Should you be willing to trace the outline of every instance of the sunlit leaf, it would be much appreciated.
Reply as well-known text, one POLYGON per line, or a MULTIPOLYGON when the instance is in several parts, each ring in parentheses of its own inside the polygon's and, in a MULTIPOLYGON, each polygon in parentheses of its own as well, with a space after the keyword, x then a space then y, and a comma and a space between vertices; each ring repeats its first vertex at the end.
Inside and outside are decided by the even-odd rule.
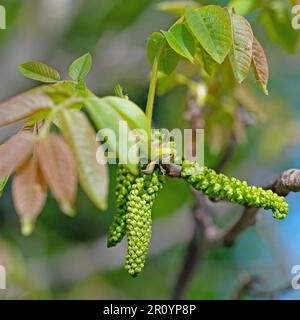
POLYGON ((83 113, 75 110, 64 111, 61 115, 62 119, 62 131, 73 152, 76 161, 77 169, 79 176, 79 180, 82 187, 90 199, 99 209, 104 210, 107 208, 108 182, 109 182, 108 169, 106 164, 99 164, 97 161, 96 156, 102 155, 102 160, 104 159, 104 155, 99 143, 96 140, 96 133, 83 113))
POLYGON ((68 70, 68 73, 71 78, 76 81, 82 80, 83 79, 87 76, 91 69, 92 65, 92 57, 90 53, 87 53, 74 61, 70 66, 68 70))
POLYGON ((60 80, 60 75, 58 71, 51 67, 43 63, 36 61, 30 61, 28 62, 20 65, 19 68, 20 73, 26 77, 27 78, 35 80, 46 83, 52 83, 56 82, 60 80))
POLYGON ((155 32, 151 34, 152 35, 148 38, 147 49, 147 55, 150 63, 153 64, 155 57, 159 57, 158 56, 165 41, 165 39, 163 35, 159 32, 155 32))
POLYGON ((4 190, 9 179, 9 176, 6 177, 1 179, 0 180, 0 195, 1 197, 2 193, 4 190))
POLYGON ((185 17, 189 27, 201 45, 214 60, 220 64, 224 61, 230 50, 232 43, 232 31, 231 20, 228 12, 224 9, 218 6, 212 5, 207 6, 195 10, 189 6, 186 8, 185 17))
POLYGON ((36 139, 31 133, 25 132, 21 132, 16 134, 9 139, 2 145, 0 147, 0 178, 4 178, 10 175, 17 168, 25 162, 32 152, 36 139))
POLYGON ((36 158, 32 158, 26 162, 23 166, 18 169, 16 175, 13 180, 12 185, 12 190, 14 205, 19 216, 21 221, 22 227, 22 233, 25 235, 29 235, 32 233, 36 219, 42 210, 45 204, 47 197, 47 187, 39 167, 38 162, 36 158))
POLYGON ((135 129, 137 128, 145 130, 147 132, 149 132, 150 128, 149 128, 145 113, 143 112, 141 108, 131 101, 127 99, 117 97, 109 96, 110 97, 105 97, 101 99, 103 103, 107 104, 121 115, 123 119, 127 121, 131 129, 135 129))
POLYGON ((216 61, 212 59, 212 58, 205 50, 205 49, 200 46, 199 47, 196 53, 196 58, 199 62, 200 64, 203 68, 206 73, 211 77, 215 75, 216 71, 218 65, 216 61))
POLYGON ((251 26, 249 22, 243 17, 233 13, 231 14, 233 33, 233 45, 231 50, 229 56, 233 71, 235 77, 238 83, 241 83, 247 76, 251 65, 252 57, 253 38, 253 34, 251 26))
POLYGON ((37 153, 41 169, 46 181, 59 204, 62 211, 68 215, 74 215, 74 210, 73 206, 75 201, 77 189, 77 179, 75 161, 71 150, 62 137, 57 134, 50 134, 40 141, 37 146, 37 153))
MULTIPOLYGON (((126 163, 128 158, 128 151, 129 145, 126 145, 126 143, 120 143, 120 139, 122 136, 125 140, 126 138, 124 134, 120 134, 120 123, 122 123, 122 130, 130 131, 130 128, 128 123, 117 110, 113 108, 111 104, 107 100, 96 97, 88 97, 85 102, 86 108, 92 120, 95 124, 98 130, 110 130, 114 136, 115 139, 110 139, 105 143, 110 146, 111 152, 115 152, 119 159, 126 163)), ((127 167, 134 173, 137 173, 137 167, 135 164, 127 163, 127 167)))
POLYGON ((194 1, 164 1, 157 4, 156 7, 157 10, 160 11, 177 14, 179 15, 183 15, 184 11, 186 6, 189 5, 195 8, 199 7, 199 3, 198 3, 194 1))
POLYGON ((26 119, 34 115, 35 113, 51 109, 54 105, 52 101, 48 96, 40 94, 34 94, 30 95, 25 94, 14 97, 5 102, 0 104, 0 126, 7 125, 21 120, 26 119))
POLYGON ((263 48, 257 39, 254 37, 253 45, 253 49, 252 64, 257 83, 262 89, 265 94, 268 95, 268 90, 267 88, 269 76, 269 68, 267 58, 266 56, 263 48))
POLYGON ((195 42, 193 37, 190 33, 186 26, 183 24, 175 24, 170 30, 166 32, 164 30, 163 33, 168 43, 173 50, 193 63, 195 51, 195 42))
POLYGON ((158 67, 159 71, 169 75, 174 71, 180 60, 180 56, 170 47, 165 38, 161 33, 155 32, 148 39, 147 51, 148 59, 152 65, 156 56, 159 60, 159 64, 158 67))

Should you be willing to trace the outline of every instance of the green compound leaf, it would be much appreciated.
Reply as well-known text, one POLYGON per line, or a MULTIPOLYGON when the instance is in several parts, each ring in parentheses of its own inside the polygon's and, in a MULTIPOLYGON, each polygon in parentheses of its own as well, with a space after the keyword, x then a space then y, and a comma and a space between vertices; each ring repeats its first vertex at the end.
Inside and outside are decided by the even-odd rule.
POLYGON ((170 75, 175 69, 180 60, 180 56, 170 47, 165 38, 162 34, 158 32, 154 32, 149 38, 147 48, 147 52, 148 58, 151 64, 153 64, 155 57, 159 57, 159 61, 158 70, 166 74, 170 75))
POLYGON ((190 33, 186 26, 183 24, 175 24, 168 32, 162 31, 165 36, 166 39, 171 48, 180 55, 192 62, 194 61, 195 49, 195 42, 193 37, 190 33))
POLYGON ((108 183, 109 181, 108 170, 107 165, 98 163, 96 157, 101 156, 101 163, 104 158, 104 155, 99 143, 96 140, 96 133, 83 113, 76 110, 64 110, 61 114, 61 129, 64 136, 71 148, 76 162, 76 167, 78 172, 80 185, 86 193, 89 198, 99 209, 104 210, 107 208, 108 183))
POLYGON ((90 53, 87 53, 74 61, 70 66, 68 70, 68 73, 71 78, 75 81, 83 80, 88 74, 90 72, 92 65, 92 57, 90 53))
POLYGON ((189 27, 198 41, 199 41, 201 45, 214 60, 220 64, 222 63, 228 54, 232 45, 232 31, 231 20, 228 12, 219 6, 209 5, 210 6, 205 6, 195 10, 189 6, 186 8, 185 17, 189 27))
POLYGON ((196 58, 199 62, 202 67, 207 74, 207 75, 211 77, 215 75, 218 64, 212 58, 200 45, 196 53, 196 58))
MULTIPOLYGON (((107 143, 113 153, 114 151, 120 160, 121 159, 125 161, 128 159, 128 151, 129 145, 126 145, 120 142, 120 122, 125 121, 121 114, 119 114, 106 100, 93 96, 95 97, 87 97, 85 101, 85 106, 92 120, 95 124, 97 129, 100 130, 107 129, 112 131, 115 137, 115 141, 108 139, 107 143)), ((137 165, 128 163, 130 164, 125 164, 133 174, 137 174, 137 165)), ((128 130, 130 129, 128 122, 125 122, 128 130)))
POLYGON ((59 72, 55 69, 43 63, 36 61, 30 61, 20 65, 19 68, 20 73, 23 75, 27 78, 46 83, 52 83, 56 82, 60 80, 60 76, 59 72))
POLYGON ((4 177, 6 178, 0 179, 0 198, 4 190, 9 179, 9 176, 4 177))
POLYGON ((145 113, 141 110, 141 108, 131 101, 127 99, 117 97, 109 96, 110 97, 105 97, 101 99, 104 103, 108 105, 113 109, 120 114, 123 119, 128 122, 130 128, 133 129, 142 129, 148 133, 150 133, 150 129, 148 123, 145 113))
POLYGON ((164 36, 160 33, 159 32, 155 32, 149 37, 147 47, 147 55, 150 63, 153 64, 155 57, 159 56, 161 49, 165 41, 165 40, 164 36))
POLYGON ((253 38, 253 34, 251 26, 249 22, 243 17, 232 13, 231 16, 233 32, 233 45, 229 55, 230 61, 233 71, 235 77, 238 83, 242 83, 247 76, 251 65, 252 57, 253 38))
POLYGON ((266 56, 263 48, 257 39, 254 36, 253 47, 252 66, 253 68, 256 80, 259 86, 263 91, 267 96, 268 94, 268 90, 267 88, 269 76, 269 68, 267 58, 266 56))

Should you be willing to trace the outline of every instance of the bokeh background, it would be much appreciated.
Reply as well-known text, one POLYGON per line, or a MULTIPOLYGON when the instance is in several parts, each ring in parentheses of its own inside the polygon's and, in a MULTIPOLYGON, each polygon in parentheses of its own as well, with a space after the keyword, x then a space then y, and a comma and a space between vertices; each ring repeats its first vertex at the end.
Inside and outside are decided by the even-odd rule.
MULTIPOLYGON (((162 299, 170 297, 193 229, 193 221, 191 213, 192 197, 189 189, 183 182, 169 179, 167 186, 161 193, 154 207, 154 230, 152 246, 146 267, 141 276, 135 279, 130 278, 122 267, 127 242, 113 249, 106 249, 106 233, 114 212, 114 186, 115 168, 111 166, 110 203, 108 212, 98 212, 81 191, 77 200, 78 215, 73 219, 65 217, 59 210, 55 201, 50 196, 33 235, 27 239, 21 235, 19 222, 13 206, 9 184, 0 200, 0 263, 7 267, 7 291, 0 290, 0 299, 162 299)), ((143 107, 146 103, 148 78, 150 69, 145 50, 148 36, 154 31, 168 28, 175 19, 173 15, 155 10, 155 0, 8 0, 0 2, 7 8, 7 31, 0 30, 0 101, 37 85, 18 74, 18 65, 29 60, 39 60, 54 66, 66 74, 66 68, 75 58, 88 51, 93 54, 94 66, 88 78, 88 85, 99 96, 113 94, 113 87, 119 83, 124 87, 130 98, 143 107)), ((252 101, 264 118, 247 129, 247 141, 238 146, 232 162, 226 166, 226 173, 245 179, 250 183, 263 184, 278 176, 282 170, 300 166, 300 96, 299 92, 300 76, 299 50, 292 54, 286 51, 290 41, 294 43, 297 39, 286 37, 284 45, 270 36, 270 30, 264 26, 254 12, 248 16, 253 23, 255 31, 265 48, 270 63, 271 75, 269 90, 271 95, 267 98, 255 89, 255 97, 252 101)), ((289 217, 284 221, 274 221, 270 212, 260 211, 258 223, 242 235, 234 248, 220 249, 206 255, 184 295, 188 299, 231 299, 236 297, 244 279, 252 275, 261 277, 258 289, 269 290, 286 287, 290 283, 292 266, 300 263, 300 194, 290 194, 287 199, 291 208, 289 217)), ((181 87, 156 100, 154 126, 173 128, 182 126, 186 89, 181 87)), ((223 221, 241 212, 241 207, 220 203, 212 207, 216 215, 223 221)), ((300 290, 284 290, 275 296, 281 299, 300 299, 300 290)), ((211 151, 208 145, 205 156, 206 164, 213 165, 221 154, 211 151)), ((0 129, 1 142, 13 132, 15 127, 0 129)), ((198 1, 202 3, 212 3, 226 5, 228 1, 198 1)), ((256 297, 247 293, 241 297, 247 299, 258 298, 267 299, 271 297, 256 297)), ((259 1, 265 5, 272 1, 259 1)), ((254 84, 250 79, 249 86, 254 84)))

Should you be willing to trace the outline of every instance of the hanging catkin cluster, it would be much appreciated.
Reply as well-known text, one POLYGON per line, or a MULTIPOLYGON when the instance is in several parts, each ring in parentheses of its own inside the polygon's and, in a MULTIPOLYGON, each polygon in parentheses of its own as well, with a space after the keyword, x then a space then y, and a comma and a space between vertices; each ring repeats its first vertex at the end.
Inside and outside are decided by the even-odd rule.
POLYGON ((132 174, 129 171, 124 165, 118 165, 116 183, 116 212, 112 223, 109 229, 108 235, 108 239, 107 243, 108 247, 112 247, 118 244, 123 239, 126 234, 126 222, 127 198, 136 177, 132 174))
POLYGON ((113 221, 109 229, 108 238, 108 247, 114 246, 120 242, 127 232, 128 240, 128 247, 125 267, 129 274, 136 277, 143 269, 150 244, 152 225, 152 215, 151 217, 153 203, 159 191, 163 186, 164 178, 159 169, 155 169, 153 173, 148 175, 140 171, 138 175, 131 174, 125 166, 119 165, 118 167, 116 191, 116 196, 117 210, 113 221))
POLYGON ((128 200, 126 218, 126 223, 128 235, 128 248, 125 267, 129 274, 133 276, 137 276, 142 271, 150 244, 152 228, 152 218, 151 214, 154 201, 157 196, 160 189, 162 189, 164 182, 164 177, 157 168, 151 175, 147 175, 141 172, 135 181, 128 196, 128 200))
POLYGON ((184 161, 182 168, 181 176, 196 189, 211 197, 215 197, 232 202, 239 203, 239 204, 272 210, 274 218, 283 219, 288 215, 288 205, 285 201, 284 197, 279 196, 270 190, 265 190, 262 188, 248 185, 247 182, 238 180, 235 178, 230 178, 222 174, 218 174, 213 170, 206 167, 200 167, 198 164, 184 161))

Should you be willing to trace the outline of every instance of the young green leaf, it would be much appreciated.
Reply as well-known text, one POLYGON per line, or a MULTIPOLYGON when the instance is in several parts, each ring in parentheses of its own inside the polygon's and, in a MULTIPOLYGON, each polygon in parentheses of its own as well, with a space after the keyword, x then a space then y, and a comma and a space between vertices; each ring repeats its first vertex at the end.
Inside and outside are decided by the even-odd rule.
POLYGON ((212 58, 205 50, 205 49, 200 46, 199 47, 196 53, 196 58, 199 62, 208 76, 212 77, 215 75, 216 71, 218 65, 216 61, 212 59, 212 58))
POLYGON ((58 202, 62 211, 66 214, 71 216, 74 215, 74 210, 73 206, 75 201, 77 190, 77 182, 76 167, 72 152, 62 137, 57 134, 50 134, 38 143, 37 148, 37 154, 42 173, 54 196, 58 202))
POLYGON ((163 48, 159 57, 158 70, 168 75, 170 75, 176 68, 180 60, 180 56, 172 49, 166 41, 165 42, 163 48))
POLYGON ((183 24, 175 24, 168 32, 162 31, 168 43, 173 50, 190 61, 191 62, 193 62, 195 53, 195 42, 193 37, 190 33, 186 26, 183 24))
POLYGON ((268 86, 269 72, 269 68, 267 58, 263 48, 257 39, 254 36, 253 47, 252 64, 257 83, 261 88, 266 95, 268 95, 267 84, 268 86))
POLYGON ((32 117, 35 113, 51 109, 55 105, 52 101, 48 96, 41 94, 33 94, 31 95, 27 94, 23 94, 10 99, 10 100, 0 104, 0 127, 22 120, 32 117))
POLYGON ((207 6, 195 10, 189 6, 186 8, 185 17, 189 27, 198 41, 199 41, 201 45, 214 60, 220 64, 224 61, 230 50, 232 43, 232 31, 231 20, 228 12, 224 9, 218 6, 212 5, 207 6))
POLYGON ((70 66, 68 70, 68 73, 71 78, 75 81, 83 80, 88 74, 90 72, 92 65, 92 57, 90 53, 87 53, 74 61, 70 66))
POLYGON ((142 129, 148 133, 150 133, 150 129, 147 121, 145 113, 143 112, 141 108, 131 101, 127 99, 117 97, 109 96, 101 99, 102 100, 104 104, 108 105, 113 109, 120 114, 123 120, 127 121, 130 128, 133 129, 142 129))
POLYGON ((247 76, 251 65, 252 57, 253 38, 253 34, 252 29, 250 24, 244 17, 231 13, 231 17, 233 30, 233 45, 229 55, 230 60, 234 75, 238 83, 242 83, 242 82, 247 76))
POLYGON ((7 177, 0 179, 0 195, 1 197, 2 193, 4 190, 9 179, 9 176, 5 176, 7 177))
POLYGON ((22 227, 22 233, 26 236, 31 234, 33 230, 36 219, 42 210, 45 204, 47 197, 47 186, 42 175, 36 158, 32 158, 25 163, 17 172, 13 180, 12 185, 12 190, 14 205, 19 216, 21 221, 22 227))
POLYGON ((170 47, 165 38, 161 33, 155 32, 149 38, 147 47, 147 51, 148 59, 152 65, 156 56, 159 60, 158 70, 166 74, 170 75, 175 69, 180 60, 180 56, 170 47))
POLYGON ((156 5, 156 9, 159 11, 171 13, 179 15, 183 15, 186 6, 189 5, 195 8, 199 7, 199 3, 198 3, 194 1, 164 1, 162 2, 161 2, 156 5))
MULTIPOLYGON (((128 149, 131 144, 127 145, 123 143, 120 143, 120 127, 119 125, 122 121, 126 126, 127 130, 130 130, 128 123, 110 104, 109 102, 103 99, 96 97, 88 97, 85 101, 85 105, 88 112, 91 118, 95 124, 98 130, 107 129, 111 130, 114 134, 115 140, 110 139, 106 142, 109 146, 112 152, 115 152, 118 157, 123 161, 126 162, 128 158, 128 149)), ((129 163, 126 165, 130 171, 135 174, 137 173, 137 165, 129 163)))
POLYGON ((33 135, 27 132, 21 132, 16 134, 10 138, 3 144, 0 147, 0 178, 2 179, 7 176, 11 175, 12 172, 26 161, 32 152, 33 150, 36 139, 33 135))
POLYGON ((51 67, 43 63, 36 61, 30 61, 28 62, 20 65, 19 68, 20 73, 26 77, 27 78, 46 83, 52 83, 56 82, 60 80, 60 75, 58 71, 51 67))
POLYGON ((82 112, 75 110, 66 110, 61 113, 61 129, 72 150, 76 161, 80 184, 90 199, 99 209, 104 210, 107 208, 108 184, 109 180, 107 165, 97 163, 96 154, 99 156, 99 152, 104 157, 100 144, 96 142, 96 134, 86 117, 82 112))
POLYGON ((157 32, 155 32, 149 37, 147 45, 147 55, 150 63, 153 64, 155 57, 157 57, 159 56, 163 46, 165 42, 165 38, 164 37, 161 33, 157 32))

